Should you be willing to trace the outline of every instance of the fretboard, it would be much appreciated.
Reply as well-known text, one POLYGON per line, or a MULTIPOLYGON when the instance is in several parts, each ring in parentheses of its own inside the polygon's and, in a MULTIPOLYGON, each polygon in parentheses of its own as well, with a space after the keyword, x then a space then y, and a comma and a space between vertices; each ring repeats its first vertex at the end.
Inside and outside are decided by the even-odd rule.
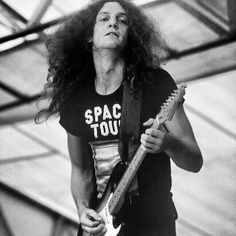
POLYGON ((142 162, 146 154, 146 150, 144 149, 142 145, 140 145, 134 156, 128 166, 125 172, 115 190, 112 197, 109 202, 108 207, 110 214, 114 215, 115 214, 119 211, 120 205, 120 201, 123 197, 127 190, 142 162))
MULTIPOLYGON (((108 204, 108 209, 111 215, 117 214, 120 209, 122 203, 121 199, 122 200, 128 188, 139 168, 147 152, 142 145, 140 145, 134 156, 128 166, 125 172, 115 190, 108 204)), ((176 109, 180 101, 182 101, 183 96, 185 92, 185 89, 186 85, 182 84, 178 89, 173 91, 173 92, 163 104, 161 107, 161 111, 159 113, 156 117, 153 123, 152 128, 159 129, 168 119, 169 121, 172 119, 176 109)))

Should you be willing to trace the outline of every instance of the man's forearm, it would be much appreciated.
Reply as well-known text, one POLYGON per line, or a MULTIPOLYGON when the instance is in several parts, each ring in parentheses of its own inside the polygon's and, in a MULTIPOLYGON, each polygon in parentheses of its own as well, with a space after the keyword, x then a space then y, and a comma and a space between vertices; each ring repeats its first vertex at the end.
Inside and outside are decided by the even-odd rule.
POLYGON ((170 142, 171 144, 169 148, 164 152, 169 156, 170 156, 177 166, 184 169, 188 171, 197 172, 201 169, 203 162, 201 152, 196 142, 193 142, 185 140, 181 140, 176 138, 172 136, 170 136, 170 142))
POLYGON ((91 203, 91 197, 93 193, 92 175, 91 171, 81 171, 76 167, 74 167, 73 171, 72 169, 71 182, 71 189, 72 193, 79 215, 83 210, 86 206, 86 208, 90 207, 91 203))

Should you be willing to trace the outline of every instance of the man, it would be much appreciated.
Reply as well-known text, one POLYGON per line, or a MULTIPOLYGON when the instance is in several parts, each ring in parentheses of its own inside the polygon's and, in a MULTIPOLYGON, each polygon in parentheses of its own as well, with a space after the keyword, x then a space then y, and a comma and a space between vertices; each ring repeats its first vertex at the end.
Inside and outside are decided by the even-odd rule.
POLYGON ((160 107, 176 86, 170 75, 159 67, 162 39, 143 12, 127 0, 102 0, 94 3, 76 14, 64 24, 48 42, 49 58, 49 77, 48 86, 53 88, 51 104, 48 109, 39 113, 38 118, 42 113, 48 116, 60 112, 60 124, 66 129, 68 137, 68 147, 72 165, 71 182, 72 193, 77 207, 82 231, 88 235, 105 235, 107 228, 106 221, 94 210, 94 202, 102 196, 113 169, 120 160, 117 144, 118 144, 120 121, 122 114, 123 83, 127 82, 134 95, 142 88, 141 122, 140 127, 141 131, 140 142, 147 154, 138 172, 138 188, 139 196, 133 198, 132 203, 128 206, 122 219, 126 225, 120 233, 124 235, 175 235, 175 221, 177 217, 170 190, 171 186, 170 157, 178 167, 198 173, 202 165, 202 156, 193 134, 190 124, 185 114, 182 103, 180 103, 171 122, 166 123, 168 131, 163 130, 152 127, 153 119, 160 109, 160 107))

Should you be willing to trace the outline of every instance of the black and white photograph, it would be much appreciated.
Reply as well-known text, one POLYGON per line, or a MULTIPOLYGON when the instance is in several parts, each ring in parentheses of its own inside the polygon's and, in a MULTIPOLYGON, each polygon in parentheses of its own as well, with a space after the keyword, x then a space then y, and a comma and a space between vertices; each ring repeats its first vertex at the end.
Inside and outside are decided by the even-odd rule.
POLYGON ((236 236, 236 19, 236 0, 0 0, 0 236, 236 236))

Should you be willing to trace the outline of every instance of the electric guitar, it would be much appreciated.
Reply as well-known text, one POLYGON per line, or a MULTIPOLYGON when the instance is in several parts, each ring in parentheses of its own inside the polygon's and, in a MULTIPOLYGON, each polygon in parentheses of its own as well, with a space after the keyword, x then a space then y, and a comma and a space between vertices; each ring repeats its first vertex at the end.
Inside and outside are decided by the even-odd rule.
MULTIPOLYGON (((128 165, 121 162, 117 163, 117 164, 114 168, 106 188, 102 197, 96 205, 97 206, 95 209, 103 219, 105 223, 107 230, 105 236, 117 236, 122 226, 121 221, 117 220, 117 216, 124 202, 125 198, 126 191, 128 190, 129 186, 138 170, 147 153, 144 147, 140 145, 132 159, 128 165)), ((157 115, 152 126, 158 129, 167 121, 172 120, 176 109, 178 105, 183 98, 185 92, 186 84, 181 84, 179 88, 173 91, 169 97, 161 107, 160 111, 157 115)), ((80 228, 78 235, 83 236, 90 236, 80 228)))

